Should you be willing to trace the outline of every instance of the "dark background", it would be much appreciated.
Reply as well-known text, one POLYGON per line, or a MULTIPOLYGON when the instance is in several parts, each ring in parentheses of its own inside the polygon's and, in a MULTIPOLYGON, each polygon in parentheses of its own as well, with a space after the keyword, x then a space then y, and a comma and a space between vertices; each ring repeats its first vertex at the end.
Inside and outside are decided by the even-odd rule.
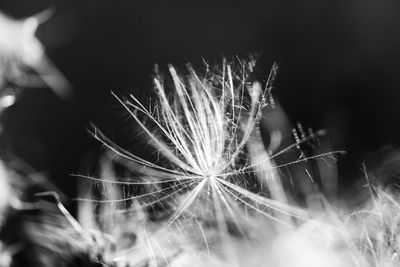
POLYGON ((221 56, 245 55, 250 52, 262 53, 260 61, 267 75, 273 62, 277 62, 280 69, 273 94, 293 122, 301 122, 307 127, 328 129, 332 149, 345 149, 348 153, 338 161, 340 182, 346 186, 361 176, 361 162, 368 159, 370 154, 377 155, 383 147, 398 148, 400 140, 400 104, 400 2, 393 0, 304 0, 192 1, 164 1, 67 0, 51 1, 9 0, 0 2, 0 9, 13 17, 20 18, 32 15, 48 7, 54 7, 55 15, 38 29, 37 35, 46 47, 48 55, 75 87, 73 99, 66 101, 59 99, 49 90, 26 91, 16 104, 4 114, 5 134, 10 150, 40 171, 45 171, 58 186, 74 196, 75 180, 69 173, 90 172, 85 165, 100 147, 86 131, 89 120, 116 137, 127 134, 125 140, 133 140, 122 111, 109 91, 124 92, 128 90, 141 97, 151 86, 152 69, 155 62, 163 66, 169 62, 182 66, 188 62, 200 63, 203 57, 211 63, 220 61, 221 56))

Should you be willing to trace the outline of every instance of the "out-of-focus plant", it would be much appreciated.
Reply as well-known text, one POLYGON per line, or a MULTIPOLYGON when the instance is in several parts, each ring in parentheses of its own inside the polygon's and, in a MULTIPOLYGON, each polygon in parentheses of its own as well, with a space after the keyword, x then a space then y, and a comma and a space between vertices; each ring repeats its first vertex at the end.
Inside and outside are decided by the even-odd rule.
POLYGON ((46 55, 42 44, 35 34, 39 25, 47 20, 51 17, 52 11, 48 9, 36 15, 20 20, 13 19, 0 12, 0 107, 1 110, 13 104, 17 93, 23 89, 46 87, 50 88, 58 95, 64 98, 70 95, 72 87, 68 81, 60 72, 46 55))
MULTIPOLYGON (((9 151, 2 150, 1 155, 7 155, 6 164, 0 159, 0 266, 93 266, 98 258, 96 254, 94 242, 80 231, 80 226, 64 207, 55 192, 48 193, 40 191, 55 190, 48 180, 33 170, 20 160, 8 155, 9 151)), ((0 12, 0 116, 3 111, 18 100, 18 95, 24 91, 39 88, 49 88, 60 97, 64 99, 70 96, 72 87, 68 80, 63 76, 46 55, 44 47, 36 36, 37 27, 51 17, 53 11, 49 9, 31 17, 19 20, 13 19, 0 12)), ((0 118, 0 128, 4 126, 0 118)))

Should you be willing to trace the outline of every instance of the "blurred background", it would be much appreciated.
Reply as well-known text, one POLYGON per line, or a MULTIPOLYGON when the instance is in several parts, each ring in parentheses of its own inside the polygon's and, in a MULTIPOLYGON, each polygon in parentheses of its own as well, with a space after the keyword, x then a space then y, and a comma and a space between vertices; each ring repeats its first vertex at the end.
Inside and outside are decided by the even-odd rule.
MULTIPOLYGON (((76 196, 76 178, 70 177, 71 173, 90 173, 90 162, 101 146, 85 131, 91 121, 116 139, 129 145, 135 136, 121 108, 109 92, 131 92, 140 97, 152 88, 153 65, 157 63, 164 67, 168 62, 183 67, 185 63, 192 62, 198 66, 204 57, 210 64, 220 63, 221 56, 231 57, 255 52, 261 55, 259 63, 267 75, 273 63, 277 62, 279 70, 273 94, 293 124, 300 122, 306 127, 328 130, 328 138, 331 148, 344 150, 348 153, 338 161, 339 180, 342 187, 348 187, 363 175, 360 169, 362 161, 385 162, 385 151, 394 151, 400 144, 400 26, 400 2, 393 0, 251 0, 246 1, 170 0, 117 1, 105 0, 2 0, 0 10, 14 19, 26 18, 51 7, 53 14, 39 26, 36 36, 44 46, 47 56, 72 84, 74 90, 68 99, 62 99, 46 87, 23 91, 14 105, 3 112, 2 146, 6 152, 22 159, 35 169, 44 173, 69 196, 76 196)), ((395 167, 389 175, 396 178, 397 172, 395 167)))

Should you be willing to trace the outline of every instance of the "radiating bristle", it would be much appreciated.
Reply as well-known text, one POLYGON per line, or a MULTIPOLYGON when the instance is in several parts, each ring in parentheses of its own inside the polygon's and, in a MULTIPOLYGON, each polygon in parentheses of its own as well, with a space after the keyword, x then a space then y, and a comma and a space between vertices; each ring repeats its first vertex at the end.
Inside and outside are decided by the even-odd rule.
MULTIPOLYGON (((164 87, 165 81, 156 78, 154 82, 158 98, 158 108, 153 111, 147 109, 132 94, 127 100, 114 95, 117 99, 146 134, 150 144, 170 165, 165 167, 157 163, 149 162, 130 153, 114 144, 96 129, 94 135, 122 158, 129 159, 132 163, 131 168, 144 179, 167 180, 178 182, 189 190, 183 205, 176 210, 176 219, 182 213, 183 208, 187 209, 195 199, 209 190, 214 194, 214 201, 222 201, 229 211, 232 204, 227 199, 240 197, 255 201, 256 205, 246 202, 242 202, 257 211, 260 204, 279 211, 281 209, 268 206, 273 205, 271 200, 261 200, 243 187, 254 173, 260 180, 272 180, 268 186, 275 200, 285 200, 284 192, 279 189, 279 180, 269 159, 270 155, 266 153, 261 136, 259 125, 263 108, 269 104, 267 100, 271 83, 266 83, 265 90, 259 82, 248 82, 250 64, 246 62, 237 62, 239 73, 232 73, 232 65, 224 62, 222 73, 206 74, 206 78, 201 78, 189 64, 187 77, 178 74, 174 67, 169 66, 174 91, 170 93, 174 96, 172 102, 164 87), (142 121, 143 117, 147 119, 150 125, 145 125, 142 121), (158 130, 152 130, 152 124, 158 130)), ((271 72, 270 81, 275 77, 276 65, 271 72)), ((282 206, 286 201, 281 201, 282 206)))
MULTIPOLYGON (((130 247, 113 251, 117 262, 129 262, 135 266, 140 263, 144 254, 148 264, 156 266, 166 264, 182 254, 203 253, 212 265, 221 266, 224 261, 231 265, 243 266, 239 251, 241 247, 251 250, 254 245, 261 242, 264 247, 280 233, 287 233, 296 229, 298 223, 310 221, 312 214, 290 204, 274 163, 272 159, 319 135, 319 133, 307 135, 303 131, 294 144, 277 151, 279 144, 273 144, 275 149, 267 152, 260 130, 260 122, 263 118, 263 109, 275 105, 270 102, 272 84, 278 68, 274 65, 266 82, 262 83, 250 79, 255 62, 237 61, 229 62, 223 60, 223 65, 211 72, 208 67, 202 76, 189 65, 183 75, 172 66, 168 67, 170 79, 162 79, 158 75, 154 80, 157 101, 151 105, 154 109, 148 109, 133 94, 126 98, 113 94, 143 133, 149 144, 158 154, 158 161, 150 161, 135 155, 119 146, 94 127, 93 135, 114 153, 112 160, 130 169, 134 177, 125 181, 115 180, 110 173, 102 179, 85 176, 79 176, 102 184, 103 197, 80 199, 83 205, 110 205, 98 213, 97 224, 111 226, 106 232, 115 238, 117 243, 121 236, 114 231, 120 227, 128 232, 135 233, 135 242, 130 247), (124 186, 142 188, 136 193, 122 193, 124 186), (167 215, 150 219, 156 213, 167 215), (153 210, 161 207, 159 213, 153 210)), ((331 156, 335 151, 324 154, 301 157, 282 166, 300 163, 310 159, 331 156)))

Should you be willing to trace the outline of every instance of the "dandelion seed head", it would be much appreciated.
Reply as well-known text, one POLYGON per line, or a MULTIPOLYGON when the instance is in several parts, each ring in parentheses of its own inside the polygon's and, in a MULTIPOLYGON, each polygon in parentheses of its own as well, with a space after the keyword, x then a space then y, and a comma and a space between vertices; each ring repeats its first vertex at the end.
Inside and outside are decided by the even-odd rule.
MULTIPOLYGON (((97 224, 109 225, 107 232, 116 240, 120 240, 125 230, 115 231, 115 222, 123 229, 135 228, 135 241, 130 248, 116 250, 110 253, 119 263, 131 262, 133 266, 142 264, 155 265, 182 259, 180 255, 192 255, 200 252, 212 266, 253 266, 266 260, 264 254, 281 232, 295 238, 297 223, 308 221, 313 214, 290 204, 278 173, 277 168, 304 162, 309 159, 331 156, 332 153, 310 156, 304 155, 295 161, 276 166, 273 159, 316 137, 319 133, 306 134, 301 125, 295 133, 295 143, 279 150, 283 133, 271 131, 270 144, 266 149, 259 122, 263 119, 263 109, 276 106, 270 91, 278 68, 274 65, 266 82, 260 82, 251 77, 255 66, 253 61, 234 60, 230 62, 224 59, 222 65, 213 69, 208 64, 204 73, 196 72, 189 63, 184 71, 178 70, 172 65, 168 66, 168 76, 157 73, 154 82, 156 100, 149 104, 142 104, 135 96, 121 97, 113 93, 116 99, 124 108, 141 133, 144 143, 154 150, 153 161, 142 158, 119 146, 95 127, 92 135, 113 153, 112 160, 130 169, 132 177, 124 181, 113 178, 103 178, 83 177, 103 184, 103 196, 99 199, 80 199, 102 206, 97 224), (259 255, 251 264, 243 261, 245 251, 259 255), (124 185, 141 189, 128 193, 123 193, 124 185), (140 213, 143 219, 135 218, 140 213)), ((204 261, 198 266, 204 266, 204 261)))
MULTIPOLYGON (((160 176, 170 177, 178 181, 188 178, 198 181, 202 179, 213 180, 220 179, 227 180, 240 175, 243 170, 249 172, 249 157, 246 152, 246 145, 254 131, 259 131, 259 121, 262 115, 262 110, 266 103, 266 92, 261 89, 261 84, 257 82, 248 84, 246 80, 250 76, 249 68, 250 64, 242 61, 238 62, 238 73, 232 71, 233 65, 224 62, 223 68, 214 73, 206 72, 201 78, 189 64, 186 77, 179 74, 173 66, 169 66, 173 91, 165 87, 168 82, 161 79, 160 75, 154 79, 156 93, 158 98, 153 110, 149 110, 132 95, 126 99, 118 99, 146 134, 149 143, 166 161, 170 162, 168 169, 153 163, 145 171, 136 169, 139 174, 146 175, 150 169, 160 176)), ((142 160, 135 158, 135 162, 142 164, 142 160)))

